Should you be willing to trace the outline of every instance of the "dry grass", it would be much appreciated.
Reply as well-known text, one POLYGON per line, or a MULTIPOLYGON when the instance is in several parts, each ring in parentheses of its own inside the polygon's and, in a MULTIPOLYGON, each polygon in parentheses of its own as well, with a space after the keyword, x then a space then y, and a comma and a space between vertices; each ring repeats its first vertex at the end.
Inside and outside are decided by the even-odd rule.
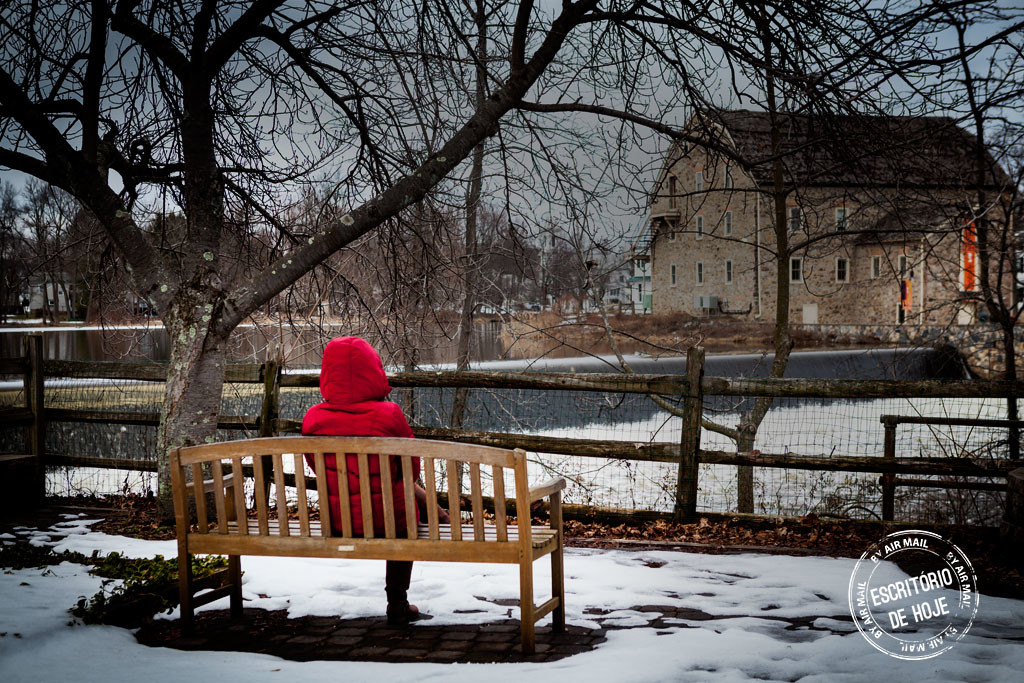
MULTIPOLYGON (((676 315, 610 315, 609 320, 618 346, 623 353, 643 353, 658 355, 684 354, 690 346, 701 345, 710 353, 751 352, 770 351, 774 345, 774 324, 770 323, 698 318, 680 314, 676 315)), ((601 317, 595 313, 565 319, 553 312, 522 313, 505 326, 501 339, 509 350, 506 356, 513 358, 578 355, 582 353, 604 354, 612 352, 601 317)), ((867 345, 878 346, 879 339, 840 338, 833 335, 817 335, 802 330, 794 333, 795 348, 812 348, 867 345)))

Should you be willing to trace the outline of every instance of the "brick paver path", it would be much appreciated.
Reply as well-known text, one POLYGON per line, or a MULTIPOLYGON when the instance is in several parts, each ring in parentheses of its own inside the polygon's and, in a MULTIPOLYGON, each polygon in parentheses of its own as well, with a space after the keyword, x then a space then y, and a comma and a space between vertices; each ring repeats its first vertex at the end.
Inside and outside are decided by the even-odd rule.
POLYGON ((192 636, 182 636, 178 621, 156 621, 140 629, 136 637, 143 644, 189 650, 239 651, 265 653, 296 661, 319 660, 358 660, 396 662, 496 662, 551 661, 591 650, 605 640, 605 630, 569 626, 565 633, 552 633, 550 626, 537 626, 536 651, 535 655, 522 655, 518 619, 485 624, 432 626, 428 619, 403 627, 389 626, 384 618, 343 619, 328 617, 287 618, 286 612, 245 609, 241 621, 232 621, 227 610, 201 612, 196 615, 196 629, 192 636))

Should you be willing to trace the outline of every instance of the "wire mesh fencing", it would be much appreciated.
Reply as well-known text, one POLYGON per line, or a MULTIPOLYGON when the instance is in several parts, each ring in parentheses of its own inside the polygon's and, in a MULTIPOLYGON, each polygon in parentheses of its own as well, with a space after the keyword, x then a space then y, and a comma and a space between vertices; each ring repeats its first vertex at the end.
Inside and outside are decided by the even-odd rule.
MULTIPOLYGON (((476 438, 533 437, 538 446, 529 450, 531 484, 557 474, 568 479, 565 503, 603 508, 671 512, 676 504, 684 394, 665 395, 660 404, 639 390, 621 391, 472 387, 461 424, 451 424, 456 387, 431 385, 408 380, 392 393, 414 427, 422 431, 455 428, 476 438), (571 440, 588 443, 588 448, 574 449, 571 440)), ((65 417, 47 421, 46 452, 115 461, 120 468, 51 468, 47 484, 50 495, 81 493, 144 493, 156 491, 157 417, 163 402, 163 382, 89 377, 89 363, 82 363, 80 371, 46 379, 45 408, 65 417), (82 420, 89 412, 108 416, 107 421, 82 420)), ((827 460, 884 457, 883 415, 970 419, 1005 419, 1009 412, 1006 398, 776 398, 757 426, 752 448, 755 453, 827 460)), ((809 515, 876 519, 882 515, 882 489, 878 472, 849 471, 838 464, 833 470, 754 466, 754 512, 769 515, 809 515)), ((931 474, 896 478, 895 519, 911 522, 994 524, 1002 514, 1004 495, 999 478, 955 477, 931 474)), ((974 462, 1000 462, 1008 458, 1007 428, 905 424, 896 431, 895 457, 965 459, 974 462)), ((705 393, 701 414, 708 423, 699 435, 702 452, 737 452, 737 439, 721 433, 736 429, 756 402, 752 396, 729 396, 705 393)), ((256 418, 264 407, 266 384, 253 381, 224 383, 221 416, 242 416, 242 423, 216 433, 221 441, 259 435, 256 418)), ((738 510, 737 466, 705 463, 698 466, 697 512, 729 513, 738 510)), ((303 386, 280 386, 276 404, 278 422, 296 421, 322 397, 309 377, 303 386)), ((1 428, 0 447, 4 453, 24 451, 24 428, 1 428)), ((10 381, 0 387, 0 409, 25 404, 20 382, 10 381)), ((492 494, 491 482, 485 482, 484 496, 492 494)))

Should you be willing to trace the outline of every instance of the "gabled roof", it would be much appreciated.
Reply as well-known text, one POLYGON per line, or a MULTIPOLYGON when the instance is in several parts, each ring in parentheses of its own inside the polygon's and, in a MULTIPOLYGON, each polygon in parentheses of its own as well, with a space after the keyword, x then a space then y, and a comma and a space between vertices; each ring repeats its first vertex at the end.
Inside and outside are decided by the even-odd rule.
MULTIPOLYGON (((977 188, 973 161, 975 137, 955 124, 953 119, 942 117, 819 115, 780 114, 781 151, 788 182, 800 186, 940 188, 977 188)), ((734 147, 743 160, 743 168, 760 185, 770 185, 772 181, 770 118, 768 112, 719 110, 702 111, 698 119, 704 132, 719 137, 716 141, 734 147)), ((986 152, 986 187, 999 188, 1006 184, 1007 176, 986 152)))

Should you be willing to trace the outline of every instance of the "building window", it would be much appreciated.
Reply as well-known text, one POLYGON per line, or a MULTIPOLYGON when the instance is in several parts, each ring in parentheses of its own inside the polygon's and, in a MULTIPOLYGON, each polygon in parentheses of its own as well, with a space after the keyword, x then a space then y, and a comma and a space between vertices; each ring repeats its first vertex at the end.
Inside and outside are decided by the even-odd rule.
POLYGON ((800 257, 793 257, 790 261, 790 283, 799 283, 803 281, 803 270, 802 263, 803 259, 800 257))
POLYGON ((725 172, 725 187, 729 189, 733 188, 734 184, 731 168, 727 166, 725 172))
POLYGON ((733 262, 730 260, 725 260, 725 280, 726 284, 731 284, 733 281, 733 262))
POLYGON ((669 241, 676 241, 676 231, 672 229, 672 225, 666 222, 666 227, 668 230, 669 241))
POLYGON ((871 274, 871 279, 877 279, 881 277, 882 263, 882 258, 879 254, 872 257, 871 274))
POLYGON ((840 232, 845 231, 847 226, 847 212, 845 207, 835 208, 835 231, 840 232))
POLYGON ((696 192, 702 192, 704 188, 704 179, 702 170, 695 173, 695 186, 696 192))
POLYGON ((849 278, 849 260, 846 258, 840 257, 836 259, 836 282, 848 282, 849 278))
POLYGON ((668 184, 669 202, 669 208, 677 208, 677 181, 675 176, 670 176, 668 184))
POLYGON ((704 269, 702 261, 696 261, 696 285, 701 286, 704 284, 704 269))
POLYGON ((695 219, 696 231, 696 239, 700 240, 703 236, 704 230, 703 219, 703 215, 697 215, 695 219))
POLYGON ((732 233, 732 211, 726 211, 724 215, 723 224, 724 222, 724 234, 729 237, 732 233))
POLYGON ((671 286, 676 286, 677 282, 677 268, 676 264, 671 264, 670 269, 670 282, 671 286))
POLYGON ((789 229, 791 232, 795 232, 801 229, 802 223, 802 216, 800 208, 796 206, 789 207, 789 229))
POLYGON ((914 279, 914 271, 912 267, 910 267, 907 255, 901 255, 898 257, 899 275, 900 279, 914 279))

